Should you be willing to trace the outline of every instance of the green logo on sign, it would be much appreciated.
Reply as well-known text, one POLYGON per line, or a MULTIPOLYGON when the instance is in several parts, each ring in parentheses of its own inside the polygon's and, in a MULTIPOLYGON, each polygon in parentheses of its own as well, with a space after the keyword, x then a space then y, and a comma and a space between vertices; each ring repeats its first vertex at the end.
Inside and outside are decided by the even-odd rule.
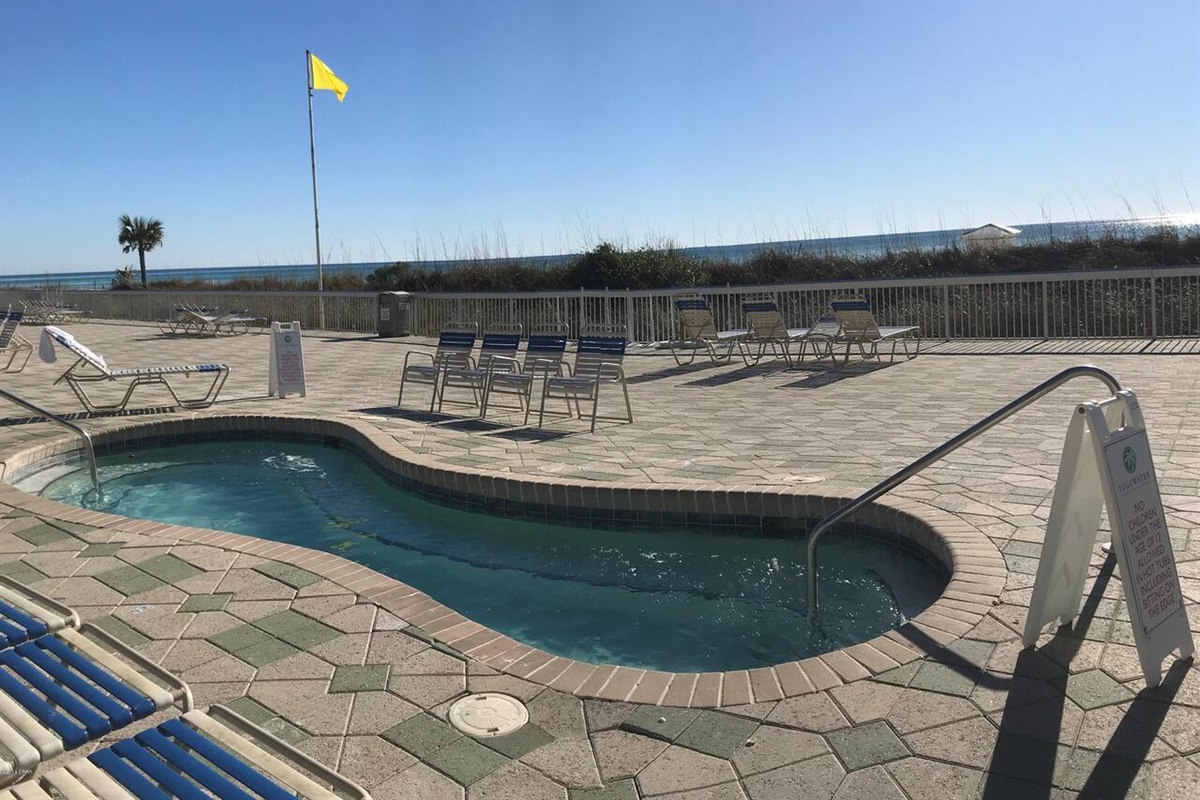
POLYGON ((1128 473, 1132 473, 1136 469, 1137 463, 1137 457, 1132 447, 1126 446, 1123 451, 1122 457, 1124 465, 1128 473))

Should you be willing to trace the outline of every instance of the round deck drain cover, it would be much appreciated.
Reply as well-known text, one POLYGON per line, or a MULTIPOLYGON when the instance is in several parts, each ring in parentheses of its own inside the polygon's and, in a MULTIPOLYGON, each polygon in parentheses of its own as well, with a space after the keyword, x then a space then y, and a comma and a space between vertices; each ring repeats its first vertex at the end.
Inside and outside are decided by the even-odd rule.
POLYGON ((820 476, 794 475, 789 475, 781 478, 780 480, 785 483, 797 483, 806 484, 822 482, 824 478, 820 476))
POLYGON ((517 699, 508 695, 493 693, 487 693, 467 696, 457 701, 449 707, 448 718, 453 726, 464 733, 472 736, 485 738, 500 736, 514 732, 526 724, 529 718, 527 708, 517 699))

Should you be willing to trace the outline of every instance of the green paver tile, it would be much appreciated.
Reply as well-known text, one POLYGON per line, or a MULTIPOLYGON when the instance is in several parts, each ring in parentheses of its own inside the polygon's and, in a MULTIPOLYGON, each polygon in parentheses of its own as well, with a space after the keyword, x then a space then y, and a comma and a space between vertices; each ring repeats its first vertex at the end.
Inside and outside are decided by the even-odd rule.
POLYGON ((262 643, 271 639, 270 635, 251 625, 245 624, 235 628, 215 634, 206 638, 209 642, 230 653, 235 653, 248 647, 262 643))
POLYGON ((143 571, 150 574, 166 583, 176 583, 202 573, 200 569, 177 557, 169 554, 165 554, 143 561, 136 566, 143 571))
POLYGON ((225 593, 221 594, 205 595, 194 595, 189 597, 180 607, 180 611, 185 612, 196 612, 219 611, 224 609, 233 594, 225 593))
POLYGON ((277 636, 284 632, 298 627, 312 619, 291 609, 266 616, 254 621, 255 626, 272 635, 277 636))
POLYGON ((696 710, 653 706, 640 706, 621 724, 621 728, 628 731, 672 742, 696 719, 700 712, 696 710))
POLYGON ((277 639, 270 638, 265 641, 240 649, 235 654, 237 658, 255 667, 261 667, 300 652, 296 648, 277 639))
POLYGON ((163 582, 132 565, 107 571, 96 575, 95 579, 124 595, 130 596, 162 586, 163 582))
POLYGON ((267 721, 276 717, 273 712, 252 699, 246 697, 242 697, 224 704, 228 708, 253 723, 261 725, 267 721))
POLYGON ((380 734, 384 739, 400 747, 423 760, 436 750, 462 737, 462 735, 448 724, 428 714, 422 713, 402 722, 380 734))
POLYGON ((65 539, 71 538, 69 533, 45 523, 13 532, 16 536, 38 547, 65 539))
POLYGON ((978 640, 960 639, 946 646, 931 656, 931 660, 952 665, 968 665, 976 667, 982 670, 986 665, 996 647, 993 643, 978 640))
POLYGON ((931 661, 923 663, 909 684, 912 688, 916 688, 968 698, 972 692, 979 673, 975 668, 967 666, 951 666, 931 661))
POLYGON ((873 680, 885 683, 906 687, 909 685, 918 670, 922 665, 922 661, 914 661, 899 667, 898 667, 875 676, 873 680))
POLYGON ((99 529, 95 527, 78 523, 62 521, 55 521, 53 526, 75 535, 85 535, 99 529))
POLYGON ((745 742, 760 725, 757 721, 731 715, 708 711, 703 711, 697 719, 675 739, 675 744, 726 760, 732 759, 742 748, 745 742))
POLYGON ((469 737, 464 736, 438 749, 422 760, 427 764, 442 772, 464 786, 470 786, 511 761, 508 758, 469 737))
POLYGON ((554 737, 535 724, 529 723, 510 734, 478 740, 484 745, 512 759, 518 759, 538 748, 553 741, 554 737))
POLYGON ((267 562, 252 568, 256 571, 295 589, 300 589, 322 580, 321 577, 298 567, 278 562, 267 562))
POLYGON ((340 693, 382 690, 386 689, 390 668, 389 664, 374 664, 363 666, 337 666, 329 688, 329 693, 340 693))
POLYGON ((287 631, 279 635, 279 638, 301 650, 308 650, 319 645, 337 638, 342 635, 341 632, 317 622, 287 631))
POLYGON ((876 722, 861 726, 843 729, 826 734, 826 738, 848 771, 884 763, 909 756, 910 752, 887 724, 883 722, 876 722))
POLYGON ((148 637, 139 632, 117 617, 111 615, 91 620, 92 624, 110 634, 123 643, 135 647, 150 641, 148 637))
POLYGON ((32 584, 45 579, 45 575, 22 561, 16 560, 0 565, 0 575, 6 576, 26 585, 32 584))
POLYGON ((569 789, 569 800, 639 800, 634 780, 630 778, 622 780, 597 788, 569 789))
POLYGON ((271 733, 290 744, 296 744, 311 737, 302 730, 281 717, 275 717, 260 725, 263 729, 271 733))
POLYGON ((78 553, 76 557, 83 558, 110 556, 114 555, 125 546, 123 543, 114 542, 110 543, 90 544, 78 553))
POLYGON ((1080 707, 1086 711, 1127 701, 1134 695, 1115 681, 1105 673, 1098 670, 1094 670, 1069 676, 1067 680, 1066 695, 1080 707))

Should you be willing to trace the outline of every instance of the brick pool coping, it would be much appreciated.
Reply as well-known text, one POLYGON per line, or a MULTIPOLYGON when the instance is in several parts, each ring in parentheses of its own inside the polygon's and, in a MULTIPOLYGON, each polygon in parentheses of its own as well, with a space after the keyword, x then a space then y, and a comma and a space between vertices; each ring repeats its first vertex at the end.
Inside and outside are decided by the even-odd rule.
MULTIPOLYGON (((524 644, 470 620, 414 588, 337 555, 233 533, 132 519, 83 509, 36 497, 0 483, 0 502, 43 517, 141 535, 160 535, 282 562, 312 572, 396 615, 443 645, 503 673, 582 698, 701 708, 736 707, 810 694, 878 675, 922 658, 971 631, 999 600, 1008 572, 1002 554, 987 536, 960 517, 916 500, 893 498, 874 503, 850 519, 892 533, 944 564, 951 577, 940 598, 910 622, 870 640, 815 657, 765 668, 724 672, 678 673, 591 664, 553 655, 524 644)), ((432 459, 405 451, 387 433, 357 421, 281 415, 230 415, 124 423, 94 435, 99 446, 220 432, 337 439, 371 458, 378 467, 425 488, 539 508, 582 508, 631 513, 656 511, 705 519, 758 518, 799 520, 820 518, 859 494, 855 491, 825 488, 819 495, 797 487, 735 488, 713 483, 655 484, 578 481, 510 476, 462 467, 448 468, 432 459)), ((13 480, 35 464, 79 455, 78 439, 59 435, 1 454, 4 480, 13 480)))

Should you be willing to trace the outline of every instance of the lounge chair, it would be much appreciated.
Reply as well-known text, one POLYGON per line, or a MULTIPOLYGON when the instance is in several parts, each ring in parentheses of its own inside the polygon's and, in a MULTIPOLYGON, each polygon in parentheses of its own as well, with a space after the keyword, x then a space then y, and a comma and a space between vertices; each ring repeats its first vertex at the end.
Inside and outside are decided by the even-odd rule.
POLYGON ((0 368, 0 372, 21 372, 26 366, 33 351, 32 343, 27 340, 18 332, 18 328, 24 316, 24 311, 15 311, 10 307, 4 312, 0 313, 0 360, 7 354, 8 358, 6 363, 0 368), (16 358, 24 354, 19 366, 13 368, 16 358))
POLYGON ((568 329, 565 324, 536 326, 530 333, 523 361, 513 358, 497 357, 492 360, 479 418, 485 418, 493 396, 507 394, 517 396, 519 405, 514 410, 524 411, 524 424, 528 424, 528 419, 532 404, 532 390, 534 385, 552 375, 558 376, 563 374, 563 360, 567 341, 568 329))
POLYGON ((17 645, 29 640, 70 627, 76 628, 81 624, 77 612, 38 592, 8 577, 0 576, 0 650, 17 645))
POLYGON ((192 409, 209 407, 215 402, 227 378, 230 368, 224 364, 209 363, 116 369, 109 368, 103 358, 75 340, 73 336, 54 326, 45 326, 38 352, 43 361, 51 363, 56 360, 54 343, 64 347, 78 358, 54 383, 66 381, 88 411, 124 410, 136 388, 147 385, 160 385, 166 388, 178 407, 192 409), (105 404, 96 403, 83 388, 86 384, 129 381, 123 397, 117 402, 105 404), (206 392, 198 397, 181 398, 170 380, 180 377, 189 378, 193 373, 212 377, 212 381, 206 385, 206 392))
POLYGON ((482 398, 486 390, 489 374, 499 360, 504 358, 505 368, 514 358, 521 341, 522 327, 519 323, 503 323, 489 326, 484 332, 478 358, 472 366, 450 366, 444 370, 437 395, 437 411, 441 410, 444 402, 447 388, 463 388, 471 390, 473 397, 473 402, 469 404, 480 408, 481 416, 483 411, 482 398))
POLYGON ((435 353, 431 354, 421 351, 410 350, 403 361, 401 384, 396 405, 401 405, 405 386, 408 381, 430 385, 432 392, 429 409, 431 413, 435 410, 441 378, 445 370, 451 368, 470 368, 475 366, 470 356, 478 333, 477 323, 449 322, 442 328, 435 353), (430 364, 409 363, 411 359, 430 359, 430 364))
POLYGON ((252 327, 261 332, 265 331, 268 321, 265 317, 252 316, 247 309, 225 313, 216 319, 215 325, 217 334, 221 332, 223 326, 230 335, 248 334, 252 327))
POLYGON ((627 344, 627 330, 624 325, 593 326, 582 334, 578 341, 574 366, 569 376, 549 376, 545 379, 540 406, 538 426, 542 426, 545 414, 545 407, 547 398, 561 398, 567 401, 567 416, 583 416, 579 403, 581 399, 591 402, 591 431, 594 432, 598 414, 598 406, 601 388, 606 385, 619 385, 623 393, 626 412, 626 417, 608 419, 633 422, 632 410, 622 364, 627 344), (574 402, 574 415, 570 410, 574 402))
POLYGON ((0 650, 0 743, 11 756, 11 764, 0 758, 0 781, 33 769, 37 764, 85 744, 176 704, 186 711, 192 708, 191 692, 182 681, 95 626, 86 623, 78 630, 67 628, 0 650))
POLYGON ((792 342, 799 344, 799 362, 803 363, 810 348, 814 358, 818 360, 827 357, 833 358, 833 346, 838 341, 841 334, 841 325, 834 313, 828 313, 821 316, 816 324, 807 330, 800 336, 793 338, 792 342))
POLYGON ((703 349, 714 362, 724 363, 729 361, 739 340, 749 333, 747 329, 718 331, 713 314, 705 298, 697 293, 678 294, 674 299, 680 326, 680 340, 667 343, 678 365, 693 363, 698 352, 703 349), (680 355, 680 351, 690 351, 690 357, 685 362, 680 355))
POLYGON ((847 344, 843 364, 849 361, 851 347, 857 345, 861 356, 865 359, 873 358, 882 363, 879 347, 880 343, 891 343, 889 363, 893 363, 896 356, 897 345, 902 345, 906 359, 917 358, 920 346, 920 326, 878 326, 867 301, 861 298, 845 300, 833 300, 830 305, 841 326, 838 342, 847 344), (915 343, 914 349, 910 352, 909 343, 915 343))
POLYGON ((0 794, 0 800, 49 800, 54 797, 72 800, 212 800, 250 800, 257 797, 266 800, 370 800, 370 796, 357 785, 225 707, 214 705, 205 712, 194 710, 75 761, 18 784, 0 794))
POLYGON ((791 342, 801 338, 807 333, 809 329, 789 329, 784 320, 773 297, 769 295, 755 295, 747 298, 741 303, 749 333, 737 340, 745 365, 750 366, 758 364, 769 352, 774 358, 782 357, 790 366, 791 358, 789 347, 791 342), (757 346, 757 353, 751 353, 754 346, 757 346))

